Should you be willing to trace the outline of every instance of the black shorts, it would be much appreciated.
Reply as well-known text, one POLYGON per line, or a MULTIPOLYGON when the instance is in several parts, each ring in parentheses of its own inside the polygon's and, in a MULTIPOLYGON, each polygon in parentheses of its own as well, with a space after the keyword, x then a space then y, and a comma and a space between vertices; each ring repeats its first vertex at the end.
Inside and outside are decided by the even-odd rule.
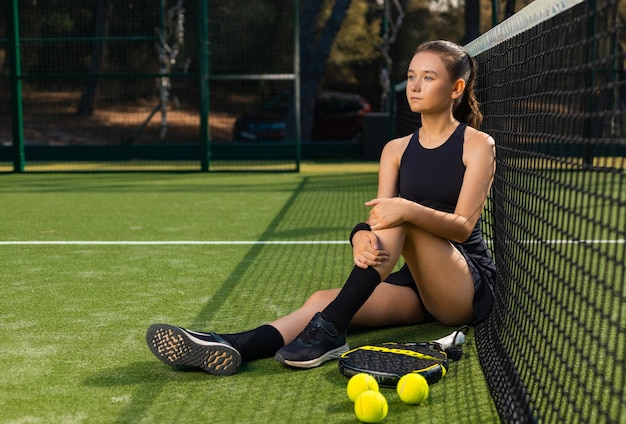
MULTIPOLYGON (((473 306, 475 318, 474 325, 483 321, 488 317, 493 305, 493 295, 492 291, 495 275, 494 273, 495 269, 483 269, 467 251, 460 245, 453 242, 452 244, 462 253, 466 260, 473 277, 475 291, 473 301, 473 306)), ((394 285, 409 287, 415 291, 420 301, 425 312, 426 322, 437 321, 424 306, 419 291, 406 263, 399 270, 389 275, 384 281, 394 285)))

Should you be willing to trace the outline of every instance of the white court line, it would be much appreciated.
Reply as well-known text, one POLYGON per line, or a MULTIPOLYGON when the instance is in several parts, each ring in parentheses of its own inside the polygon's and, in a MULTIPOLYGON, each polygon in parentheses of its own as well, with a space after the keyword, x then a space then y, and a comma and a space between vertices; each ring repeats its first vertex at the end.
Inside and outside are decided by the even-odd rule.
MULTIPOLYGON (((338 240, 314 241, 316 240, 270 240, 266 241, 250 240, 236 240, 230 241, 222 240, 214 241, 208 240, 204 241, 198 240, 146 241, 53 241, 29 240, 31 241, 0 241, 0 245, 121 245, 136 246, 147 245, 331 245, 348 244, 348 241, 338 240)), ((607 240, 524 240, 520 242, 523 244, 624 244, 626 240, 622 239, 607 240)), ((491 244, 491 240, 486 241, 491 244)))
POLYGON ((243 240, 227 241, 222 240, 218 241, 201 241, 193 240, 171 241, 41 241, 33 240, 31 241, 0 241, 0 245, 140 245, 232 245, 325 245, 348 244, 348 241, 333 240, 325 241, 295 241, 281 240, 257 241, 253 240, 247 241, 243 240))
POLYGON ((546 240, 545 241, 539 240, 525 240, 521 242, 524 244, 624 244, 626 240, 622 239, 607 240, 546 240))

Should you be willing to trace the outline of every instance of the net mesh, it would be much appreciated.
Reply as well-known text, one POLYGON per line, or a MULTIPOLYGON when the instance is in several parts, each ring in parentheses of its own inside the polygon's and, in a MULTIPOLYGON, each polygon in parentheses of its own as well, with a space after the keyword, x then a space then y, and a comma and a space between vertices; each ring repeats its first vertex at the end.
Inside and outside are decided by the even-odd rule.
MULTIPOLYGON (((626 52, 625 1, 612 0, 588 2, 549 2, 537 0, 531 15, 517 14, 517 29, 511 20, 466 47, 479 63, 477 94, 485 117, 482 129, 496 139, 497 169, 493 187, 483 218, 485 235, 491 242, 498 270, 495 291, 496 302, 490 318, 476 328, 476 341, 481 364, 501 419, 506 422, 626 422, 625 380, 626 318, 625 238, 626 234, 626 77, 625 70, 626 52)), ((401 86, 397 86, 397 135, 413 132, 419 119, 408 111, 401 86)))

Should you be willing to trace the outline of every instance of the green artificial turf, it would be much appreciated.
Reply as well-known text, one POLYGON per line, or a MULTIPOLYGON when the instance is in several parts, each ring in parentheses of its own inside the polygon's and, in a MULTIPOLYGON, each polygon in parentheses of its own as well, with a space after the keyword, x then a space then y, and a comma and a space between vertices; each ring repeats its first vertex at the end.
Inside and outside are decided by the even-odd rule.
MULTIPOLYGON (((0 423, 349 423, 358 422, 345 391, 347 381, 334 362, 306 371, 287 369, 271 358, 247 363, 232 377, 220 377, 166 366, 154 358, 144 342, 146 327, 155 322, 165 322, 201 330, 230 332, 248 329, 280 317, 297 307, 317 289, 341 286, 351 267, 350 245, 332 242, 346 239, 352 225, 368 215, 363 203, 376 195, 376 167, 338 164, 334 166, 304 166, 301 173, 268 174, 136 173, 87 174, 8 174, 0 177, 0 240, 20 242, 69 242, 65 244, 0 244, 0 353, 3 363, 0 378, 0 423), (319 244, 191 244, 208 241, 237 242, 254 240, 315 242, 319 244), (76 244, 75 241, 96 242, 187 241, 182 244, 76 244)), ((430 398, 420 406, 404 405, 393 390, 382 389, 389 402, 388 423, 486 423, 499 421, 479 364, 472 331, 461 361, 451 364, 447 377, 432 386, 430 398)), ((387 341, 424 341, 447 335, 452 329, 434 324, 350 332, 350 346, 387 341)))

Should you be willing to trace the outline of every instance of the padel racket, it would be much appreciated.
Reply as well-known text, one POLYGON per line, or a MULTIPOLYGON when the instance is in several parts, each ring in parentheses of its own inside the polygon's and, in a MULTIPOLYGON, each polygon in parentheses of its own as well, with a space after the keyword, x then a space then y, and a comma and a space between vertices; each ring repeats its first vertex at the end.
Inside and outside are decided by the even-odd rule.
POLYGON ((449 335, 435 341, 427 342, 396 343, 394 342, 362 346, 351 350, 343 354, 339 361, 339 367, 342 374, 349 378, 359 373, 367 373, 376 379, 380 386, 387 387, 395 387, 402 376, 409 373, 418 373, 425 377, 430 385, 438 381, 446 374, 449 361, 458 360, 463 355, 461 346, 465 341, 465 337, 468 327, 463 327, 449 335))

